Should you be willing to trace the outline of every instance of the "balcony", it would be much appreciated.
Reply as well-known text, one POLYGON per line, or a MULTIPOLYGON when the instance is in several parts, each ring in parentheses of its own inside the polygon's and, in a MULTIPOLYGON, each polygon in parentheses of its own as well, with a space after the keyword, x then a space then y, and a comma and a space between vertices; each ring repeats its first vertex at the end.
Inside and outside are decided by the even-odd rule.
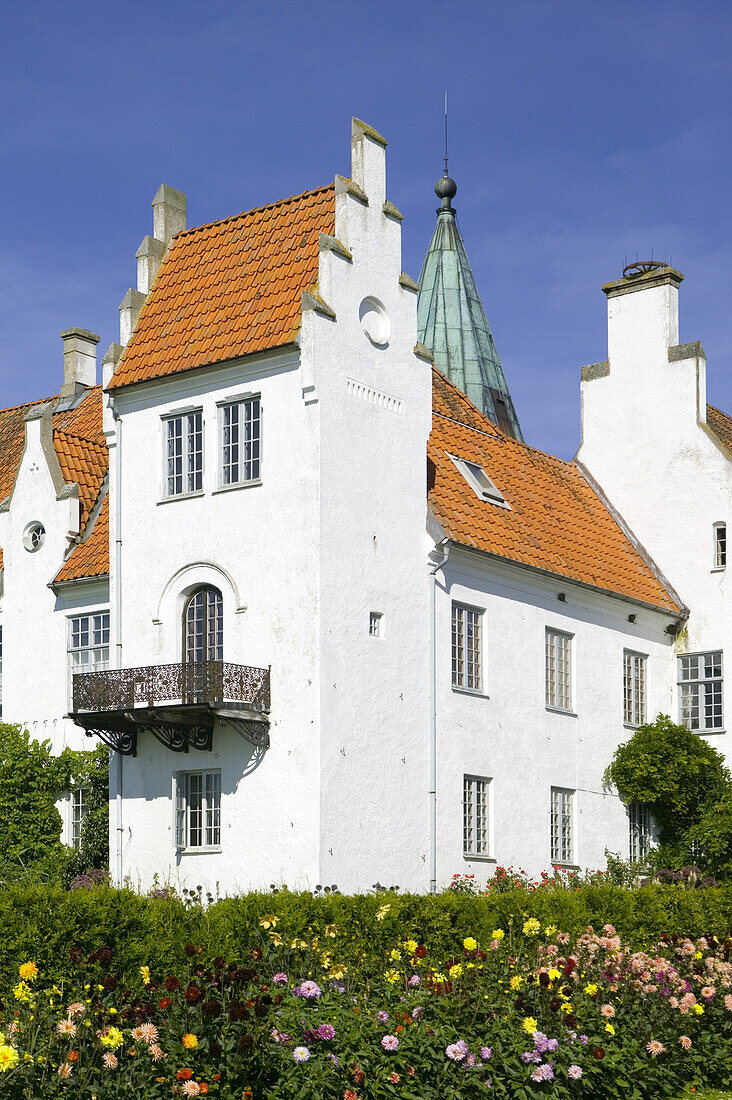
POLYGON ((77 674, 73 676, 73 706, 71 717, 90 736, 96 734, 111 748, 123 755, 136 755, 138 733, 147 730, 171 751, 186 752, 190 749, 211 750, 215 726, 230 726, 256 747, 266 748, 269 742, 267 717, 270 707, 270 670, 220 661, 181 663, 77 674))

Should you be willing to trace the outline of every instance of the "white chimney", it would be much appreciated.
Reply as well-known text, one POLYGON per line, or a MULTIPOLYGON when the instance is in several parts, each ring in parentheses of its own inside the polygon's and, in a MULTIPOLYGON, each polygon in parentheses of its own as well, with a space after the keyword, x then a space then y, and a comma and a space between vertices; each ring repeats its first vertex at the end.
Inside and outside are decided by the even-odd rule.
POLYGON ((61 337, 64 343, 64 383, 60 390, 61 397, 74 396, 78 386, 91 387, 96 385, 96 374, 97 358, 96 347, 100 340, 99 336, 89 331, 79 328, 72 328, 61 332, 61 337))
POLYGON ((667 362, 667 349, 678 345, 678 289, 684 277, 680 272, 664 263, 652 262, 629 265, 622 279, 605 284, 602 288, 608 299, 608 358, 611 366, 631 361, 636 369, 649 357, 667 362))
POLYGON ((152 203, 154 215, 153 221, 155 238, 162 242, 166 249, 175 234, 186 229, 186 194, 162 183, 152 203))
POLYGON ((130 287, 119 306, 120 318, 120 343, 124 348, 129 341, 135 328, 141 310, 146 298, 145 294, 130 287))

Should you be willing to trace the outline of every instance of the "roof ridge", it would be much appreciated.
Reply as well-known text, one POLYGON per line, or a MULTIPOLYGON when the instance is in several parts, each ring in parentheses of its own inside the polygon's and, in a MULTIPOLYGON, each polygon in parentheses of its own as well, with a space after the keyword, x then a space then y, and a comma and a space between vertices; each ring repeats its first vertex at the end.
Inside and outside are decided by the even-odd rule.
POLYGON ((174 235, 173 240, 177 240, 189 235, 222 225, 246 217, 289 204, 307 197, 335 189, 335 184, 331 183, 320 187, 304 191, 280 200, 234 214, 224 218, 183 230, 174 235))
POLYGON ((482 435, 501 441, 505 438, 501 435, 493 432, 489 432, 481 428, 476 427, 456 418, 447 416, 448 415, 433 410, 433 416, 441 418, 482 435))
POLYGON ((0 416, 6 413, 34 405, 46 403, 57 400, 59 395, 56 394, 49 397, 31 400, 19 403, 15 405, 0 409, 0 416))

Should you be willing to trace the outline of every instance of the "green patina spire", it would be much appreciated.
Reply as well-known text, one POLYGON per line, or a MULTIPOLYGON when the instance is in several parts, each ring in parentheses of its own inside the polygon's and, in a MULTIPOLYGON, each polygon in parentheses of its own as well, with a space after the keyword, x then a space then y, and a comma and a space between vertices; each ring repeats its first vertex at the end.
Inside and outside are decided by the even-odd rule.
POLYGON ((448 175, 446 162, 445 174, 436 182, 435 191, 441 201, 436 228, 419 278, 418 323, 419 340, 432 352, 436 367, 453 382, 505 433, 523 442, 523 437, 493 338, 480 298, 451 202, 458 188, 448 175))

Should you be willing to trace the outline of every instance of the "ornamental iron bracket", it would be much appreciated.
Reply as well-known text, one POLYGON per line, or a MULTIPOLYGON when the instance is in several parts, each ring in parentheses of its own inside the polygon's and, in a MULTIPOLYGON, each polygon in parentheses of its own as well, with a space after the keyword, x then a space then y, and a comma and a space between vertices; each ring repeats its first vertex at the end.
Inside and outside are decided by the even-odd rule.
POLYGON ((112 750, 123 756, 130 756, 135 757, 137 753, 137 732, 93 727, 86 727, 85 732, 87 738, 95 735, 112 750))

